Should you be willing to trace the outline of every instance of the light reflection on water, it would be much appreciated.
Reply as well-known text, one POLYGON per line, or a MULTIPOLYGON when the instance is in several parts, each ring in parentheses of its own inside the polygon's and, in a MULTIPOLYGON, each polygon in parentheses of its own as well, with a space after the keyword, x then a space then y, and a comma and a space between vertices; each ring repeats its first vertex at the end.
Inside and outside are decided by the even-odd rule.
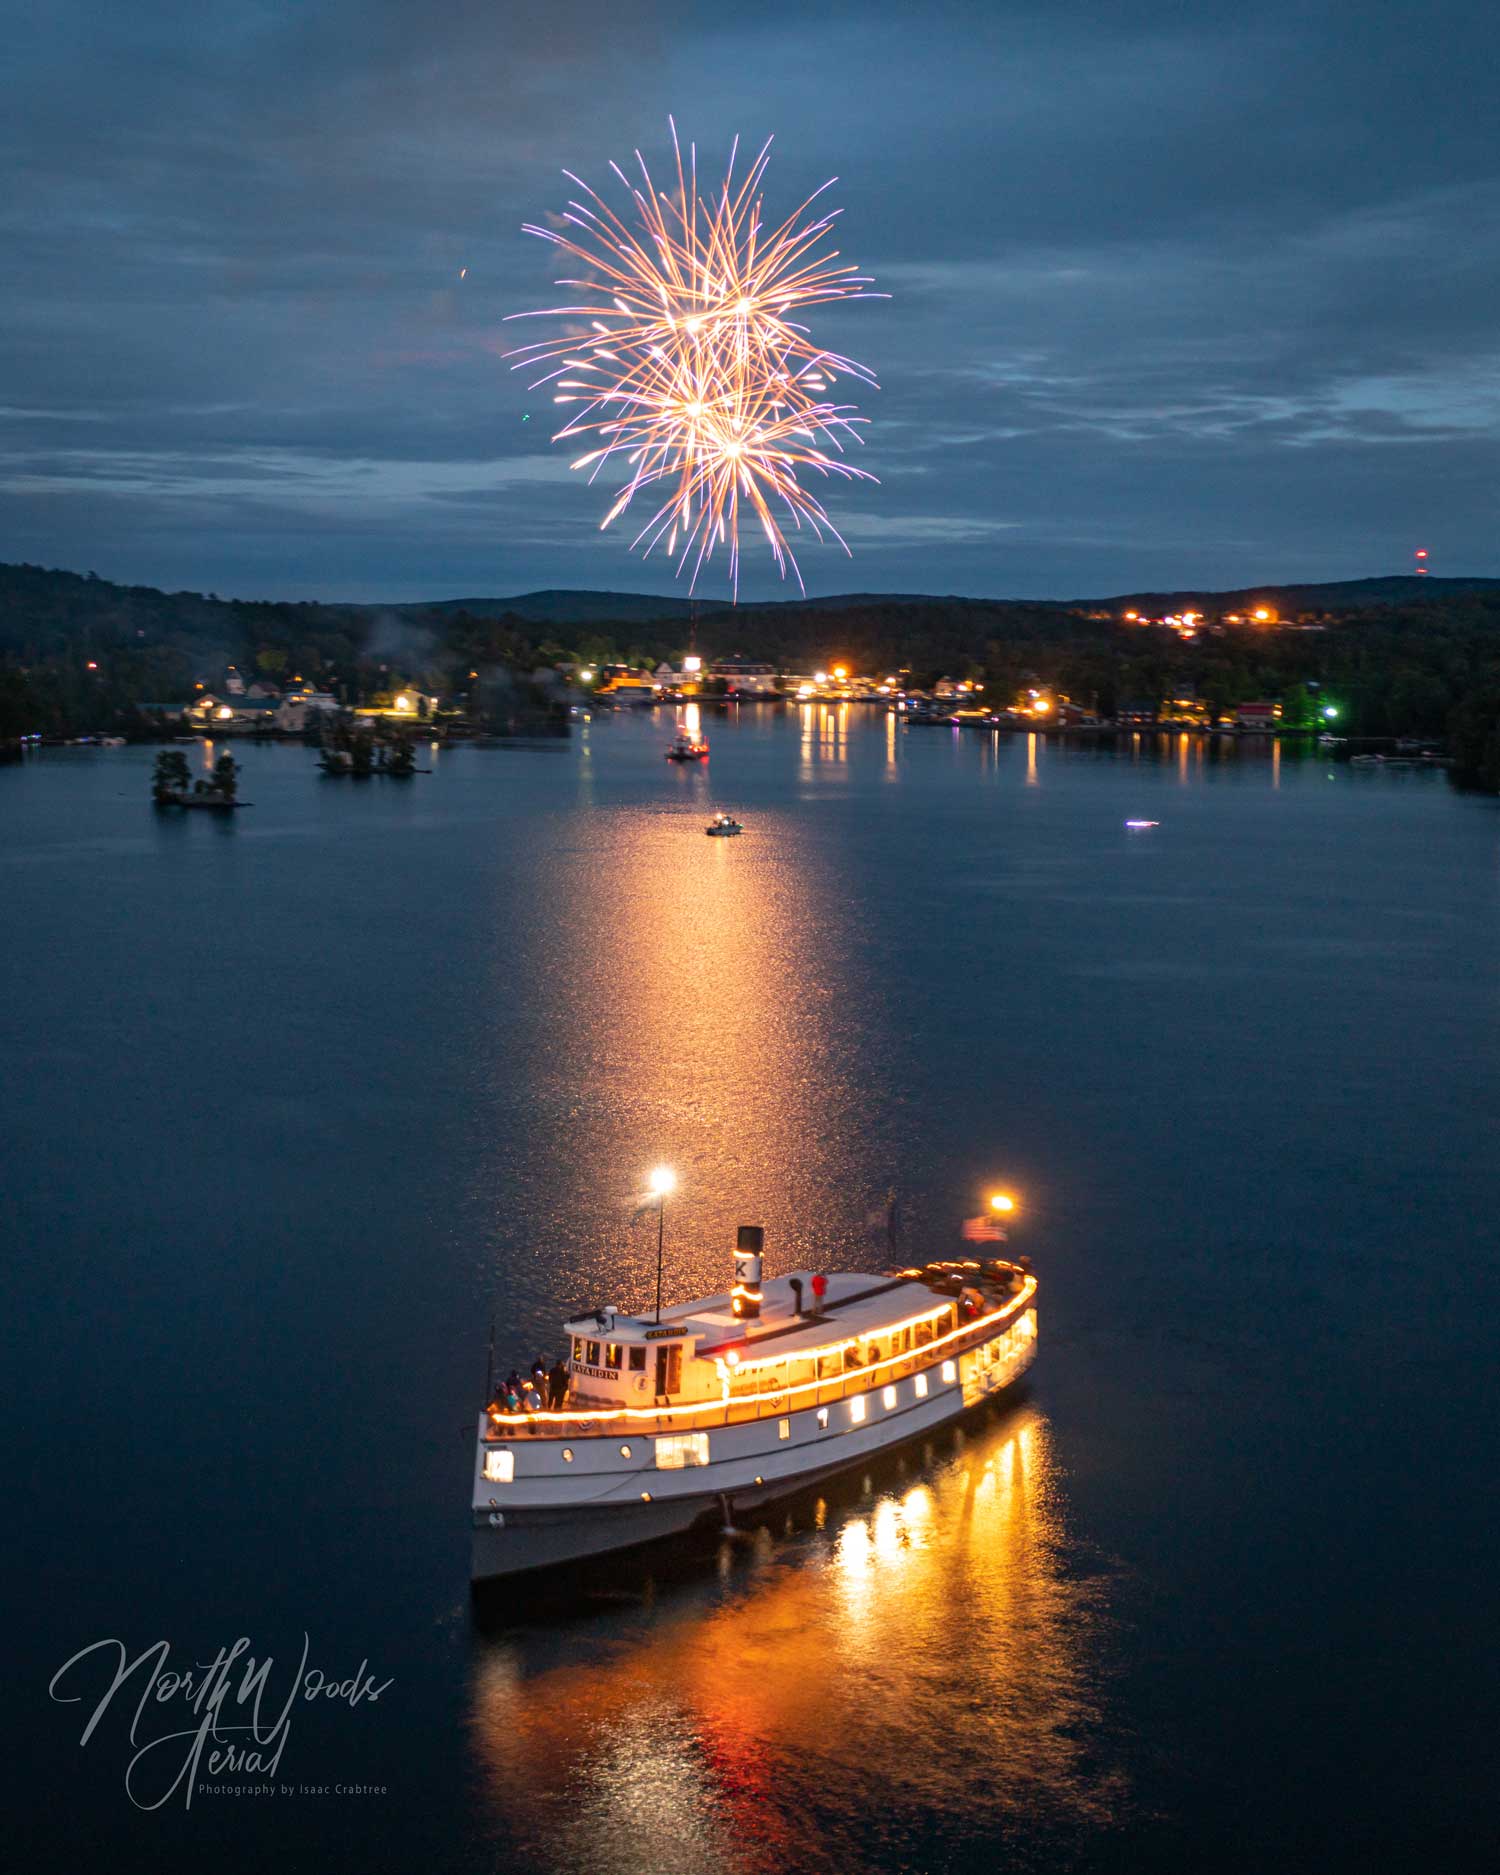
POLYGON ((1023 1403, 879 1474, 798 1511, 794 1530, 722 1557, 719 1576, 670 1587, 629 1610, 479 1641, 472 1685, 472 1735, 498 1832, 544 1865, 656 1875, 661 1868, 735 1870, 944 1866, 979 1848, 1002 1855, 1008 1837, 1063 1854, 1116 1819, 1126 1801, 1124 1773, 1097 1756, 1103 1697, 1097 1674, 1107 1616, 1101 1577, 1085 1572, 1065 1529, 1062 1496, 1046 1419, 1023 1403))
MULTIPOLYGON (((868 998, 857 1009, 845 962, 852 908, 820 865, 805 828, 787 811, 757 810, 740 840, 704 839, 711 777, 691 777, 688 804, 613 807, 571 822, 529 909, 528 936, 548 967, 527 971, 546 999, 533 1013, 541 1040, 525 1064, 525 1129, 496 1126, 480 1143, 476 1172, 495 1217, 494 1264, 514 1298, 531 1265, 539 1333, 554 1333, 559 1304, 643 1306, 654 1290, 655 1215, 631 1222, 649 1166, 673 1166, 679 1186, 666 1211, 668 1297, 710 1293, 725 1287, 736 1224, 765 1223, 774 1267, 860 1261, 861 1233, 884 1188, 857 1067, 882 1046, 868 998), (508 1221, 523 1216, 533 1227, 528 1244, 505 1243, 508 1221)), ((511 994, 516 958, 497 949, 495 997, 511 994)), ((496 1063, 497 1088, 517 1086, 514 1061, 496 1063)))

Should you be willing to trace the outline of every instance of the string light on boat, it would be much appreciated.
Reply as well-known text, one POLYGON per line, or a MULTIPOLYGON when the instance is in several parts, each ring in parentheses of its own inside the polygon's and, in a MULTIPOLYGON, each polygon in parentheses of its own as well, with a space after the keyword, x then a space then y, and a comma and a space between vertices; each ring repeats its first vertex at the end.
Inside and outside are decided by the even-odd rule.
MULTIPOLYGON (((670 1420, 722 1410, 722 1402, 704 1400, 672 1406, 590 1408, 556 1412, 539 1410, 506 1417, 503 1430, 508 1437, 511 1427, 531 1429, 599 1424, 622 1420, 670 1420)), ((1017 1292, 996 1309, 933 1338, 914 1353, 935 1357, 939 1350, 961 1340, 970 1341, 1008 1318, 1018 1317, 1029 1309, 1038 1287, 1036 1277, 1026 1273, 1017 1292)), ((830 1384, 829 1379, 812 1379, 735 1396, 737 1405, 787 1401, 817 1391, 830 1384)), ((878 1384, 877 1375, 913 1360, 913 1351, 887 1356, 861 1374, 867 1384, 878 1384)), ((951 1303, 894 1325, 896 1329, 951 1314, 951 1303)), ((736 1371, 743 1372, 780 1363, 788 1357, 782 1355, 755 1362, 738 1361, 736 1371)), ((858 1345, 846 1339, 828 1348, 802 1351, 799 1359, 858 1345)), ((942 1366, 942 1380, 951 1384, 959 1377, 955 1361, 945 1360, 942 1366)), ((727 1362, 733 1350, 713 1358, 727 1362)))

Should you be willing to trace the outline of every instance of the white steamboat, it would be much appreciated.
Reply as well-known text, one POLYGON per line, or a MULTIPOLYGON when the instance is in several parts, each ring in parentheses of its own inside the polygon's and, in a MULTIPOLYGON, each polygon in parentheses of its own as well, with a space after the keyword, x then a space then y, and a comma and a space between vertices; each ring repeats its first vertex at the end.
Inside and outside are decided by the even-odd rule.
POLYGON ((819 1295, 808 1270, 761 1282, 763 1231, 742 1226, 732 1292, 635 1316, 606 1310, 564 1324, 570 1345, 566 1391, 552 1410, 508 1411, 493 1400, 480 1416, 474 1469, 472 1575, 476 1582, 603 1555, 684 1533, 701 1520, 767 1505, 936 1430, 1014 1383, 1035 1358, 1037 1282, 1027 1266, 997 1260, 939 1263, 882 1274, 829 1274, 819 1295))

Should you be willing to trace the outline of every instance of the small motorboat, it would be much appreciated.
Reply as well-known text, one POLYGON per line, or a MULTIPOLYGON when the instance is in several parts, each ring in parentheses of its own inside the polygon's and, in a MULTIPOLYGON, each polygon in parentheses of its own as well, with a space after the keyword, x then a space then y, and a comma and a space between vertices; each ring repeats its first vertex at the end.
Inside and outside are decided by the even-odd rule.
POLYGON ((728 813, 719 813, 704 830, 711 837, 726 837, 738 835, 743 832, 743 826, 728 813))
POLYGON ((666 759, 677 762, 683 762, 708 759, 709 754, 709 743, 705 740, 696 740, 685 734, 680 734, 666 752, 666 759))
POLYGON ((1127 829, 1135 831, 1155 828, 1160 825, 1159 821, 1152 819, 1133 818, 1126 820, 1124 824, 1127 829))

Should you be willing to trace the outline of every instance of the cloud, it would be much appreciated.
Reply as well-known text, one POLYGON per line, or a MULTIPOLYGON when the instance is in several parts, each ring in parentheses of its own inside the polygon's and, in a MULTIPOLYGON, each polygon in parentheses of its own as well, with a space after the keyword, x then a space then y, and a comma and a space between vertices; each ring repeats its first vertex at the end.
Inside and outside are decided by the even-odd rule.
MULTIPOLYGON (((153 0, 113 14, 70 0, 41 9, 6 1, 12 96, 0 120, 0 157, 18 183, 0 207, 9 289, 0 304, 0 520, 12 555, 182 587, 392 599, 489 583, 651 585, 560 448, 547 448, 553 412, 502 364, 504 313, 549 300, 549 253, 518 230, 565 202, 564 165, 602 182, 610 156, 665 153, 667 112, 718 161, 732 131, 777 135, 768 194, 788 205, 837 172, 841 247, 877 272, 892 301, 831 311, 819 333, 878 370, 865 465, 883 486, 829 497, 830 513, 861 559, 828 549, 799 556, 812 591, 869 585, 859 560, 905 590, 1066 592, 1381 571, 1420 537, 1451 571, 1489 566, 1500 377, 1500 193, 1491 150, 1497 91, 1490 8, 1436 0, 1414 48, 1407 9, 1366 6, 1353 33, 1345 9, 1208 0, 1179 12, 1140 0, 926 5, 919 28, 890 0, 705 13, 688 6, 455 2, 435 15, 398 0, 328 0, 315 10, 153 0)), ((749 570, 746 597, 779 594, 773 572, 749 570)))

